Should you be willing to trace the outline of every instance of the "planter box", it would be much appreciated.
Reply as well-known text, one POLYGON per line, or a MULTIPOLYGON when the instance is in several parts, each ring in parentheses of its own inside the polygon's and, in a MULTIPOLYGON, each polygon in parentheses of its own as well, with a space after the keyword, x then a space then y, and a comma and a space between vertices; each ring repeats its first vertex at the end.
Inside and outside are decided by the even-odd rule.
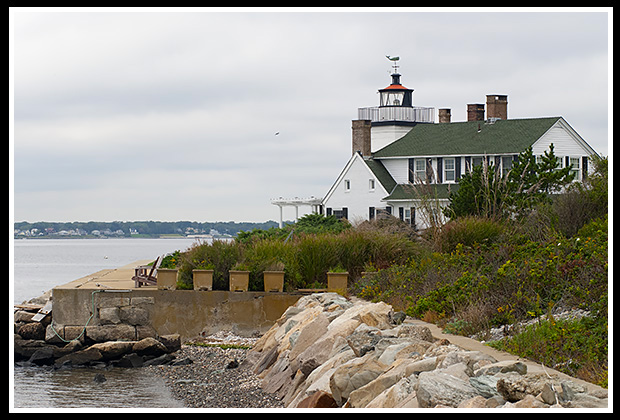
POLYGON ((327 289, 331 292, 336 292, 340 294, 345 294, 347 289, 348 277, 348 272, 328 272, 327 275, 328 281, 328 285, 327 289))
POLYGON ((230 274, 229 283, 229 291, 248 291, 249 280, 249 276, 250 272, 248 271, 242 271, 232 270, 228 273, 230 274))
POLYGON ((193 272, 193 282, 194 290, 202 291, 207 290, 212 290, 213 284, 213 274, 214 270, 199 269, 195 269, 191 272, 193 272))
POLYGON ((178 269, 165 269, 159 268, 157 271, 157 289, 164 290, 175 290, 177 281, 178 269))
POLYGON ((283 292, 284 278, 285 271, 264 271, 264 292, 283 292))

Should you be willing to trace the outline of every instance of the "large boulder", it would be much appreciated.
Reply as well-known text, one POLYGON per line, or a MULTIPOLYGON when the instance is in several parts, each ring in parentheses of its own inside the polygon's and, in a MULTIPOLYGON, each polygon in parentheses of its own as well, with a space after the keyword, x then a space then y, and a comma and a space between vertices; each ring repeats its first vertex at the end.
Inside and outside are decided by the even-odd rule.
POLYGON ((456 407, 463 401, 473 398, 478 395, 477 391, 469 382, 451 375, 440 370, 433 370, 435 371, 423 372, 418 376, 417 398, 419 406, 423 408, 431 408, 439 405, 451 407, 456 407))
POLYGON ((141 356, 159 356, 168 352, 167 348, 159 341, 152 337, 148 337, 136 342, 132 344, 132 351, 141 356))
POLYGON ((98 343, 94 344, 89 348, 98 350, 101 354, 103 360, 110 360, 118 358, 127 353, 132 351, 135 342, 125 341, 109 341, 111 342, 98 343))
POLYGON ((330 379, 330 388, 335 401, 340 405, 344 404, 354 390, 358 389, 372 381, 384 372, 388 367, 375 359, 373 354, 369 354, 363 357, 353 359, 339 367, 335 370, 330 379))

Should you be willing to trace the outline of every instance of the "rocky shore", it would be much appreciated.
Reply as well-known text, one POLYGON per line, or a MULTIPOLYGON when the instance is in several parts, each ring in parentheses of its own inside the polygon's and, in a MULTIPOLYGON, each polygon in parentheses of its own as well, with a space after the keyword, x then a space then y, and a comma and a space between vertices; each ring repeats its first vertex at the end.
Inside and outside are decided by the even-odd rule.
POLYGON ((260 378, 247 369, 240 368, 239 365, 244 362, 248 350, 236 348, 206 347, 191 345, 183 345, 179 351, 177 357, 191 359, 193 363, 181 366, 165 365, 149 367, 154 373, 164 378, 174 397, 189 408, 280 408, 284 407, 281 401, 275 395, 265 392, 261 387, 260 378))
MULTIPOLYGON (((444 338, 434 337, 429 328, 393 310, 389 305, 345 298, 335 293, 318 293, 302 297, 260 338, 244 338, 221 332, 212 336, 195 338, 193 345, 182 344, 178 335, 159 336, 155 335, 136 340, 111 340, 99 329, 87 330, 81 339, 68 342, 59 341, 50 327, 49 319, 33 322, 31 313, 19 310, 15 315, 14 358, 18 365, 45 365, 60 369, 82 366, 101 367, 143 367, 164 378, 175 398, 190 408, 395 408, 407 409, 430 408, 608 408, 608 391, 594 385, 586 386, 577 380, 545 370, 529 370, 527 364, 518 359, 498 360, 483 351, 466 350, 444 338)), ((98 370, 95 380, 105 381, 105 371, 98 370)))
POLYGON ((242 366, 261 377, 263 390, 276 395, 287 408, 478 408, 608 408, 607 390, 595 386, 591 387, 546 370, 528 372, 527 364, 515 358, 499 361, 485 352, 466 350, 445 339, 434 338, 429 328, 418 324, 401 313, 395 313, 388 304, 346 299, 334 293, 322 293, 303 297, 285 312, 273 327, 257 341, 242 366))

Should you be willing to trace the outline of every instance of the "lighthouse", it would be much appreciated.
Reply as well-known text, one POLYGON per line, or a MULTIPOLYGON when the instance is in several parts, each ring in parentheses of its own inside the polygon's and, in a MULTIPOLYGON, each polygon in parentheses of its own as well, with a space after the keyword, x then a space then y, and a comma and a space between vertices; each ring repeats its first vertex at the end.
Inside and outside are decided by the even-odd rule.
POLYGON ((392 63, 391 82, 389 86, 378 90, 379 96, 379 106, 358 108, 358 119, 352 122, 353 138, 352 153, 360 152, 363 156, 368 156, 372 153, 384 147, 405 135, 418 123, 435 123, 435 109, 431 107, 419 107, 413 106, 413 90, 402 85, 399 70, 399 57, 386 56, 392 63))

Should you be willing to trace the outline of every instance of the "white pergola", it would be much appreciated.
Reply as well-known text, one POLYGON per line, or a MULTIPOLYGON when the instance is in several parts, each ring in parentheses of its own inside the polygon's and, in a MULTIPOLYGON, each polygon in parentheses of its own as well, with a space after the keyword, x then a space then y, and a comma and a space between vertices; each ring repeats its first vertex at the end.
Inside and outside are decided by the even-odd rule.
POLYGON ((299 217, 299 206, 310 206, 313 213, 318 213, 322 202, 322 200, 313 196, 309 198, 300 198, 296 197, 292 199, 287 199, 280 197, 277 199, 272 199, 271 202, 274 205, 278 206, 280 211, 279 226, 281 229, 283 226, 283 207, 287 206, 291 206, 295 207, 295 222, 297 222, 299 217))

